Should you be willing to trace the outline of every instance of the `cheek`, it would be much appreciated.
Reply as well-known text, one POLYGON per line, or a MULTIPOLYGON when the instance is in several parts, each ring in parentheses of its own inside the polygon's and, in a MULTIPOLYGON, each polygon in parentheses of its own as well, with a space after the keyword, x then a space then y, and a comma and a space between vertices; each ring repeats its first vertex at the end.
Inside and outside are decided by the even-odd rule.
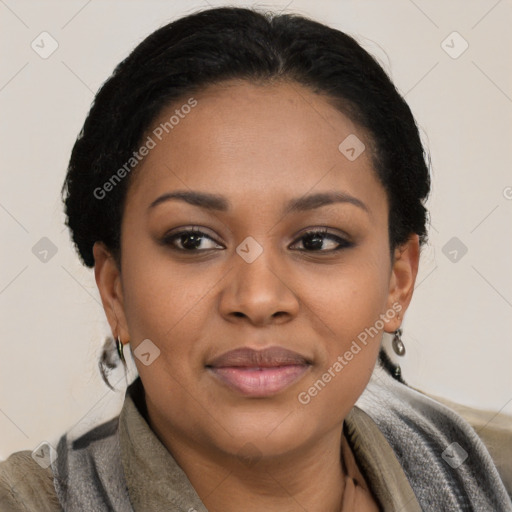
POLYGON ((387 269, 378 258, 361 259, 357 264, 348 265, 336 272, 332 272, 329 279, 317 279, 317 284, 323 284, 309 294, 310 305, 324 326, 324 335, 321 340, 322 345, 318 352, 318 363, 311 375, 302 388, 303 393, 301 403, 305 404, 311 412, 315 411, 327 418, 332 414, 334 419, 347 406, 346 413, 364 390, 373 370, 378 356, 384 323, 383 318, 385 311, 389 281, 387 269))
POLYGON ((307 306, 313 310, 318 320, 322 321, 326 337, 326 348, 331 355, 338 350, 343 350, 346 344, 366 328, 375 324, 387 303, 389 284, 389 276, 387 267, 383 265, 379 258, 371 258, 361 252, 360 254, 355 254, 344 264, 313 274, 304 273, 294 281, 295 289, 300 290, 300 296, 307 306))
MULTIPOLYGON (((124 308, 131 339, 132 352, 142 340, 149 339, 159 348, 161 357, 159 363, 172 370, 172 375, 184 375, 201 364, 201 341, 205 336, 204 324, 215 310, 211 294, 222 275, 221 270, 198 265, 177 265, 168 258, 159 254, 153 249, 139 253, 135 251, 129 254, 123 262, 123 288, 125 299, 124 308)), ((141 368, 142 373, 146 368, 141 368)))

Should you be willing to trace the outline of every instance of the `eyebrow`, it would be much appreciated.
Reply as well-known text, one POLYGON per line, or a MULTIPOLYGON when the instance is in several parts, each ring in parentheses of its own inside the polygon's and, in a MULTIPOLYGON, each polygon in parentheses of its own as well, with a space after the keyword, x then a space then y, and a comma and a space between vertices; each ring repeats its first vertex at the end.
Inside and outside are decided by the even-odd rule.
MULTIPOLYGON (((351 195, 344 192, 334 191, 311 194, 290 200, 285 206, 283 213, 284 215, 292 213, 307 211, 336 203, 348 203, 360 208, 369 214, 369 209, 361 200, 351 195)), ((214 210, 224 212, 230 210, 230 202, 224 197, 220 195, 195 191, 175 191, 161 195, 149 205, 148 210, 150 210, 158 205, 171 200, 177 200, 209 210, 214 210)))

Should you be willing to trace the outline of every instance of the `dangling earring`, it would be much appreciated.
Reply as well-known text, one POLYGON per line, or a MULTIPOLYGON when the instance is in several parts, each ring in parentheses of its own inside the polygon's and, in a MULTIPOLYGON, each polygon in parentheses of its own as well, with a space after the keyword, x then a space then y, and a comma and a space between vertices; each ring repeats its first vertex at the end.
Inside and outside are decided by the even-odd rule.
POLYGON ((394 332, 394 336, 392 342, 392 346, 395 353, 399 356, 404 356, 406 352, 404 343, 403 342, 401 338, 402 334, 402 330, 403 329, 399 328, 394 332))
POLYGON ((119 335, 116 340, 116 346, 119 357, 123 364, 127 364, 126 363, 124 355, 124 345, 121 341, 119 335))

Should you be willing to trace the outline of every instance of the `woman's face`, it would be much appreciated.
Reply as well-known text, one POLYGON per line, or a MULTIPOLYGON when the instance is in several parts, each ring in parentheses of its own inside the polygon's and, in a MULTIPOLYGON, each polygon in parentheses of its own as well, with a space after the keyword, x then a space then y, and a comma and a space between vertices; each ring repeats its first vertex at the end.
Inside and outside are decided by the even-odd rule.
POLYGON ((121 234, 121 273, 99 243, 95 245, 96 277, 112 330, 130 344, 145 391, 150 420, 155 431, 218 453, 235 454, 250 450, 261 456, 290 452, 337 429, 367 384, 377 359, 382 333, 395 331, 411 297, 418 261, 418 238, 414 235, 395 262, 390 261, 388 235, 388 205, 386 193, 373 172, 367 135, 323 98, 297 84, 252 85, 238 80, 213 86, 189 100, 164 110, 148 132, 155 144, 141 163, 127 194, 121 234), (175 114, 165 133, 162 127, 175 114))

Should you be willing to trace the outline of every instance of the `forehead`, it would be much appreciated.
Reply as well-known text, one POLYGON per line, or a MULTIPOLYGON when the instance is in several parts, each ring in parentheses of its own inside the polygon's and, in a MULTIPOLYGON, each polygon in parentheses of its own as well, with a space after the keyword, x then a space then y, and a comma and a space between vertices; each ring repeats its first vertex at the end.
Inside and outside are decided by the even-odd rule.
POLYGON ((145 135, 153 140, 152 148, 139 165, 128 194, 131 201, 147 203, 156 195, 169 190, 187 188, 220 193, 241 200, 281 197, 285 194, 295 197, 309 192, 334 188, 365 196, 368 202, 382 201, 383 190, 374 173, 369 147, 371 142, 364 131, 337 109, 324 97, 297 83, 281 82, 259 85, 237 79, 211 86, 163 109, 145 135), (345 153, 347 144, 355 148, 357 158, 353 159, 353 153, 345 153))

